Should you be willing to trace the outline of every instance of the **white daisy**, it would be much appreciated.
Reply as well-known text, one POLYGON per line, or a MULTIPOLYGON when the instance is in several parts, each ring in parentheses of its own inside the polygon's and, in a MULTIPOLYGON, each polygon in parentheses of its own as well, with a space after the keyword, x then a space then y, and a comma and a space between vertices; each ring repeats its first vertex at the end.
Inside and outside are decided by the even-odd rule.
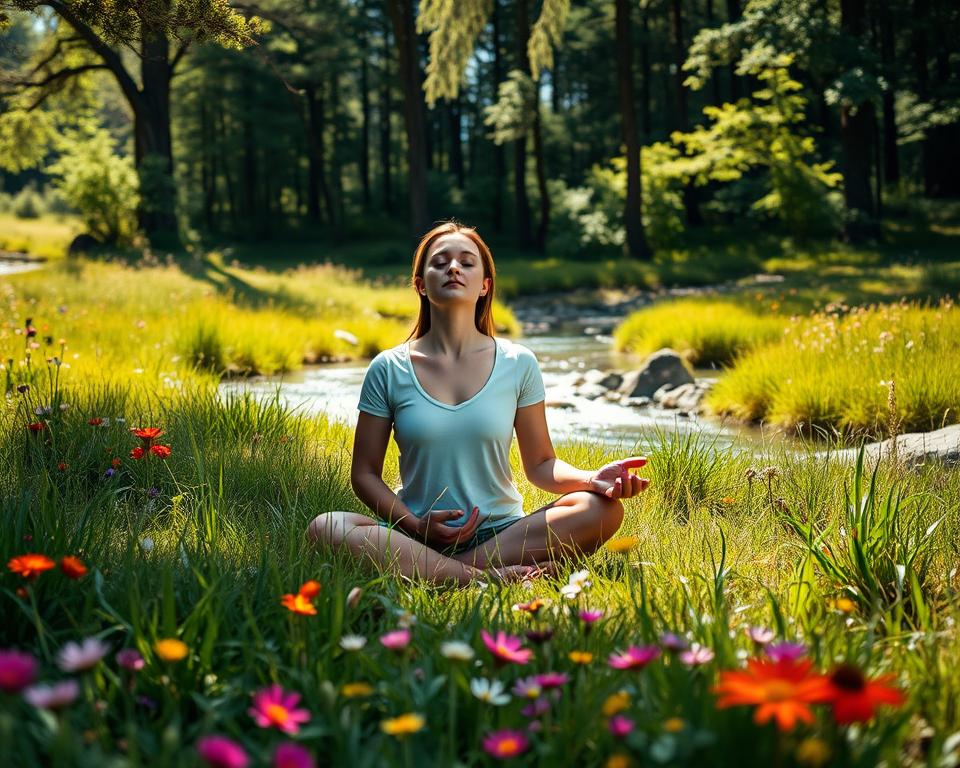
POLYGON ((341 648, 347 651, 358 651, 364 648, 367 642, 367 638, 359 635, 348 634, 341 637, 339 644, 341 648))
POLYGON ((483 678, 475 678, 470 680, 470 688, 473 695, 479 700, 494 706, 502 706, 510 702, 510 696, 505 693, 505 687, 499 680, 491 680, 483 678))

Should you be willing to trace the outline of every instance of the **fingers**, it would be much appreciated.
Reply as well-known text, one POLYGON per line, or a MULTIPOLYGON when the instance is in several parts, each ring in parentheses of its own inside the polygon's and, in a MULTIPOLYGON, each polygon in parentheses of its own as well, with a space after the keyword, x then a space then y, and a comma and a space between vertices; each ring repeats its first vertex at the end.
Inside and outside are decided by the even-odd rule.
POLYGON ((630 469, 642 467, 647 464, 647 457, 631 457, 618 462, 624 469, 630 469))

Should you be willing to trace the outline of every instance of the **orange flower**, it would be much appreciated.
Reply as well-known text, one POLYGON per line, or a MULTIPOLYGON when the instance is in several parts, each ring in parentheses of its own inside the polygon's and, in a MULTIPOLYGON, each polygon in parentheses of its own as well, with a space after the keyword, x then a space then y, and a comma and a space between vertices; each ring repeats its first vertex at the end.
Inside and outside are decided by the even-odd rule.
POLYGON ((18 573, 24 578, 33 580, 42 572, 51 569, 55 567, 55 562, 45 555, 37 553, 29 553, 12 558, 7 565, 8 569, 14 573, 18 573))
POLYGON ((154 455, 162 459, 168 458, 171 454, 171 447, 164 445, 152 445, 150 448, 150 452, 154 455))
POLYGON ((130 453, 130 457, 136 460, 142 459, 145 454, 145 450, 139 446, 132 449, 130 453))
POLYGON ((122 462, 120 458, 118 457, 114 457, 111 461, 111 466, 116 469, 120 467, 122 462))
POLYGON ((856 666, 843 664, 835 668, 828 677, 829 681, 834 718, 838 724, 846 724, 869 721, 873 718, 876 708, 882 704, 901 706, 905 700, 904 694, 898 688, 888 685, 895 675, 885 675, 869 681, 856 666))
POLYGON ((281 604, 292 612, 301 615, 316 615, 317 611, 311 600, 301 593, 295 595, 287 593, 283 595, 281 599, 281 604))
POLYGON ((131 429, 131 432, 145 443, 149 447, 152 443, 153 440, 159 437, 163 434, 163 430, 160 428, 142 428, 140 429, 131 429))
POLYGON ((749 659, 747 670, 728 670, 720 673, 720 681, 712 690, 720 696, 717 703, 718 708, 746 705, 755 706, 754 721, 762 725, 774 719, 780 731, 791 731, 798 721, 813 723, 813 715, 808 705, 831 700, 830 684, 824 676, 810 673, 812 662, 804 659, 775 661, 763 659, 749 659))
POLYGON ((309 580, 300 587, 299 594, 308 599, 313 599, 320 593, 321 589, 320 583, 314 580, 309 580))
POLYGON ((68 578, 75 579, 81 578, 89 571, 84 564, 78 557, 68 555, 61 558, 60 566, 62 571, 68 578))

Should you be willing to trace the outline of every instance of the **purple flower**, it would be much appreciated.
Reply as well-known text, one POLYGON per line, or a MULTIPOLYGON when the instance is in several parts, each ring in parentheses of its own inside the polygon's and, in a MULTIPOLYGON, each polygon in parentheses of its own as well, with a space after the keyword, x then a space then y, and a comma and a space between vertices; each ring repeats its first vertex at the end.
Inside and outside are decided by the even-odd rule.
POLYGON ((35 707, 44 709, 57 710, 72 704, 79 694, 79 686, 76 680, 69 679, 50 685, 38 685, 27 688, 23 693, 25 700, 35 707))
POLYGON ((535 676, 518 679, 511 690, 517 698, 534 699, 539 698, 543 692, 543 688, 535 676))
POLYGON ((773 630, 764 627, 754 626, 749 626, 745 631, 750 640, 757 645, 764 646, 772 642, 775 636, 773 630))
POLYGON ((579 612, 579 617, 585 624, 589 625, 599 620, 604 616, 604 612, 600 610, 584 609, 579 612))
POLYGON ((241 745, 225 737, 219 736, 205 736, 197 744, 197 752, 210 768, 246 768, 249 762, 249 757, 241 745))
POLYGON ((126 648, 121 650, 117 653, 115 658, 118 665, 127 670, 133 672, 139 671, 144 668, 145 661, 141 654, 136 649, 126 648))
POLYGON ((11 649, 0 651, 0 690, 9 693, 18 693, 35 680, 37 664, 32 655, 11 649))
POLYGON ((153 499, 157 498, 160 494, 159 489, 155 487, 151 487, 148 491, 148 498, 153 499))
POLYGON ((715 655, 713 650, 695 643, 688 650, 682 651, 679 655, 680 661, 686 665, 693 667, 703 665, 713 660, 715 655))
POLYGON ((803 657, 807 651, 807 647, 800 643, 782 642, 768 646, 765 650, 768 657, 775 661, 793 661, 803 657))
POLYGON ((292 742, 279 744, 274 753, 273 760, 273 768, 315 768, 316 764, 310 752, 302 746, 292 742))
POLYGON ((632 732, 635 726, 634 721, 622 715, 618 714, 610 718, 608 722, 608 728, 611 734, 616 738, 620 739, 624 738, 632 732))
POLYGON ((549 711, 551 705, 549 699, 541 697, 524 706, 521 711, 522 715, 529 718, 537 718, 549 711))
POLYGON ((672 653, 685 650, 688 646, 687 639, 678 634, 671 632, 663 632, 659 638, 659 642, 662 648, 667 651, 672 653))
POLYGON ((116 472, 114 468, 110 467, 106 471, 105 470, 104 477, 109 479, 110 478, 114 476, 116 472))
POLYGON ((96 637, 90 637, 83 640, 81 644, 69 642, 60 650, 57 656, 58 665, 66 672, 79 672, 88 670, 95 666, 109 650, 109 646, 96 637))

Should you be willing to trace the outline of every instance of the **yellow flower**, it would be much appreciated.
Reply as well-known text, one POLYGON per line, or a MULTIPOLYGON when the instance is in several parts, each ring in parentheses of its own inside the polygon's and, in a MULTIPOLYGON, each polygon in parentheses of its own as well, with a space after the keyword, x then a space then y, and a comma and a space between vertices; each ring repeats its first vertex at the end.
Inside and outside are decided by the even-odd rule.
POLYGON ((394 718, 383 720, 380 725, 382 731, 386 734, 399 737, 419 732, 425 727, 425 720, 423 716, 415 713, 407 713, 394 718))
POLYGON ((155 642, 154 649, 158 657, 162 660, 168 662, 177 662, 182 660, 187 656, 189 649, 187 645, 179 639, 173 638, 165 638, 155 642))
POLYGON ((818 768, 828 762, 831 756, 831 751, 829 745, 821 739, 811 737, 803 740, 798 746, 796 752, 796 756, 797 762, 810 768, 818 768))
POLYGON ((682 718, 674 717, 664 721, 663 726, 663 730, 669 733, 677 733, 683 730, 685 726, 685 722, 682 718))
POLYGON ((721 501, 722 504, 729 506, 735 504, 735 498, 730 496, 725 496, 721 501))
POLYGON ((628 756, 621 753, 615 753, 608 758, 605 764, 605 768, 628 768, 631 764, 630 758, 628 756))
POLYGON ((592 661, 593 655, 592 653, 585 651, 575 651, 577 650, 569 652, 568 657, 572 663, 584 665, 588 664, 592 661))
POLYGON ((856 604, 850 598, 844 597, 839 597, 834 602, 834 608, 841 613, 848 614, 854 612, 856 609, 856 604))
POLYGON ((345 683, 341 688, 341 694, 347 698, 355 698, 370 696, 374 690, 372 686, 365 682, 345 683))
POLYGON ((602 706, 602 714, 607 718, 611 717, 628 708, 630 704, 630 695, 625 691, 619 691, 607 697, 602 706))
POLYGON ((624 536, 609 540, 605 547, 610 551, 616 553, 624 553, 629 551, 635 547, 639 541, 638 537, 634 536, 624 536))

